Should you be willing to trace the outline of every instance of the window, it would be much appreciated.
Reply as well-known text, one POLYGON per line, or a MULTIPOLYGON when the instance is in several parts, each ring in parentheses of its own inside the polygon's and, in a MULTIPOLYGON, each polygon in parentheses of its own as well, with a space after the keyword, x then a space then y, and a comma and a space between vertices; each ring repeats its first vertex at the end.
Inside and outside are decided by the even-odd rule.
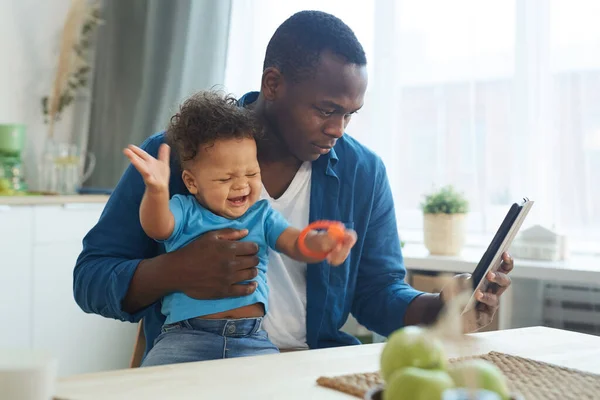
POLYGON ((227 88, 238 94, 258 88, 265 48, 276 27, 288 16, 301 9, 319 9, 337 15, 353 29, 367 51, 370 81, 365 106, 348 127, 347 132, 381 155, 386 164, 395 199, 399 228, 405 230, 422 229, 422 218, 419 206, 424 194, 436 186, 450 183, 466 193, 471 203, 469 226, 472 233, 487 235, 495 231, 511 202, 525 196, 537 200, 526 224, 539 223, 566 233, 575 241, 598 243, 600 239, 600 51, 600 26, 594 19, 600 12, 600 2, 593 0, 542 0, 538 1, 474 0, 431 0, 317 1, 233 0, 233 15, 226 83, 227 88))
MULTIPOLYGON (((399 102, 399 121, 395 126, 395 134, 404 137, 406 153, 398 166, 400 171, 419 171, 408 173, 400 172, 392 184, 398 188, 396 199, 399 227, 420 229, 422 224, 421 212, 418 207, 423 195, 437 186, 452 183, 468 196, 471 206, 469 225, 472 232, 487 232, 495 229, 512 199, 510 193, 511 171, 507 166, 507 146, 505 142, 510 139, 512 122, 512 91, 515 73, 515 33, 516 15, 514 2, 464 0, 449 2, 437 0, 403 1, 395 9, 396 28, 392 34, 397 37, 398 66, 400 71, 394 85, 399 102)), ((377 2, 381 7, 389 7, 391 2, 377 2)))

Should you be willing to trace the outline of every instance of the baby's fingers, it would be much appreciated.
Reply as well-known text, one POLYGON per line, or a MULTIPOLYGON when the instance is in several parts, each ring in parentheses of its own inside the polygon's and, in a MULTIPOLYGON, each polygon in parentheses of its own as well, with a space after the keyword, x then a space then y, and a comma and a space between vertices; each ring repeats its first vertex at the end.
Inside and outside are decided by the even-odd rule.
POLYGON ((154 158, 150 155, 144 150, 137 146, 133 145, 128 145, 128 149, 139 157, 143 160, 147 161, 152 159, 154 158))
POLYGON ((130 149, 129 148, 124 150, 124 153, 129 159, 132 164, 144 178, 145 177, 149 175, 149 171, 147 166, 145 162, 135 153, 130 149))
POLYGON ((343 248, 342 244, 337 244, 329 254, 328 253, 327 259, 328 263, 334 266, 336 266, 343 262, 345 258, 343 255, 343 248))
POLYGON ((352 248, 356 242, 357 240, 357 235, 355 231, 350 229, 347 229, 345 233, 342 243, 344 247, 352 248))
POLYGON ((342 264, 347 258, 349 254, 352 247, 351 245, 338 244, 334 250, 330 253, 328 257, 328 261, 331 265, 336 266, 342 264))
POLYGON ((355 231, 351 230, 346 230, 343 238, 335 247, 331 252, 327 258, 327 261, 332 265, 336 266, 344 262, 348 256, 352 248, 355 244, 357 240, 357 235, 355 231))

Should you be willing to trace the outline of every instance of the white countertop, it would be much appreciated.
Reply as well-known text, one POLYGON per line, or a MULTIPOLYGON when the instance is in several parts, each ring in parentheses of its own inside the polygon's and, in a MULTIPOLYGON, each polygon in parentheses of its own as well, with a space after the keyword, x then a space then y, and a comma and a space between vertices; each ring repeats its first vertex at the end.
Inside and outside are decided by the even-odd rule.
MULTIPOLYGON (((563 262, 554 262, 519 259, 515 259, 515 267, 510 276, 516 278, 524 278, 559 281, 563 283, 600 284, 600 256, 591 256, 575 255, 563 262)), ((407 244, 403 249, 405 266, 409 270, 455 273, 472 273, 476 267, 485 250, 481 248, 465 248, 460 256, 453 257, 441 256, 431 256, 423 245, 407 244)))
MULTIPOLYGON (((356 398, 336 391, 318 386, 315 381, 322 376, 335 376, 345 374, 378 371, 382 343, 317 350, 302 351, 271 355, 229 359, 105 372, 68 377, 59 381, 56 396, 64 400, 173 399, 274 399, 298 400, 341 399, 351 400, 356 398)), ((485 354, 490 351, 496 351, 600 374, 600 337, 541 327, 534 327, 474 334, 471 344, 459 354, 449 349, 448 356, 485 354)))
MULTIPOLYGON (((600 284, 600 256, 596 255, 585 256, 581 255, 573 255, 569 260, 562 262, 551 262, 519 259, 515 259, 515 268, 511 276, 517 278, 540 279, 573 283, 600 284)), ((407 270, 456 273, 472 273, 485 250, 484 248, 474 247, 465 247, 461 255, 456 257, 434 256, 429 255, 425 247, 421 244, 408 243, 403 249, 404 260, 407 270)), ((46 196, 0 196, 0 208, 16 206, 49 205, 104 204, 108 199, 109 195, 73 195, 67 196, 50 195, 46 196)))
POLYGON ((45 205, 67 204, 78 203, 106 203, 109 197, 108 195, 69 195, 65 196, 59 195, 45 195, 35 196, 31 195, 29 196, 0 196, 0 205, 11 206, 45 205))

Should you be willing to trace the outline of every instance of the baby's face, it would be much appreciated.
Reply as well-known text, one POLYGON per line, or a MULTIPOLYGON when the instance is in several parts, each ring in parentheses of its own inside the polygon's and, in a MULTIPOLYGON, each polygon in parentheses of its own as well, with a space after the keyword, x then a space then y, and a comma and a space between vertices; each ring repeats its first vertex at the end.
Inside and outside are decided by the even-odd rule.
POLYGON ((202 205, 216 214, 226 218, 233 219, 240 217, 259 199, 262 188, 259 163, 258 165, 256 143, 254 139, 245 138, 243 139, 217 140, 213 145, 203 145, 193 162, 183 174, 184 181, 190 191, 202 205))

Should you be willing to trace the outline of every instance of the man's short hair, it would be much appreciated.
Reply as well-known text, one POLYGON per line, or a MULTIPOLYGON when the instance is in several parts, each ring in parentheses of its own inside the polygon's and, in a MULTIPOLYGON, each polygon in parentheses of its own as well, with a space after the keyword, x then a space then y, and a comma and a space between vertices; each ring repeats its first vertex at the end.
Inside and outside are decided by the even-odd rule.
POLYGON ((317 11, 302 11, 293 15, 281 24, 272 37, 267 47, 263 70, 274 66, 288 79, 297 82, 313 75, 322 52, 327 50, 343 58, 349 63, 356 64, 361 66, 366 65, 366 58, 364 50, 351 28, 338 18, 328 13, 317 11))

